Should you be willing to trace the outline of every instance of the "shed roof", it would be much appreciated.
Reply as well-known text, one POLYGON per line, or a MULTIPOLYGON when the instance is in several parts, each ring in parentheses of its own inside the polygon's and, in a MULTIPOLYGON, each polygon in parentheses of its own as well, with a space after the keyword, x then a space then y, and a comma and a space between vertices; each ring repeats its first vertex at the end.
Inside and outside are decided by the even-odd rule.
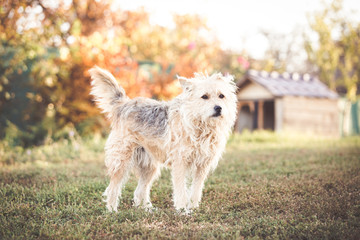
POLYGON ((338 97, 337 93, 332 91, 323 83, 316 78, 312 77, 308 74, 302 75, 295 73, 285 73, 281 74, 274 72, 270 73, 263 71, 259 72, 254 70, 249 70, 244 77, 237 84, 239 90, 250 82, 256 83, 262 86, 268 90, 272 94, 276 97, 291 96, 299 96, 319 98, 331 98, 333 99, 338 97))

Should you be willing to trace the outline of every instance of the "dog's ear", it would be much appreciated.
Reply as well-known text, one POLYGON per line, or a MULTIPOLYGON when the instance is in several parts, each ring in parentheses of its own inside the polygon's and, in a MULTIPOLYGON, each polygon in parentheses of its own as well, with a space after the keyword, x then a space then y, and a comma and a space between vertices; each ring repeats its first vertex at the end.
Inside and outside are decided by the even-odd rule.
POLYGON ((184 91, 190 91, 191 89, 192 83, 190 79, 183 77, 177 75, 177 79, 179 80, 181 86, 184 91))
POLYGON ((225 74, 225 75, 224 77, 221 73, 217 73, 215 74, 217 79, 220 80, 227 82, 225 83, 233 82, 234 78, 234 76, 229 74, 230 73, 225 74))
POLYGON ((228 73, 226 73, 224 77, 223 77, 226 82, 233 82, 234 80, 234 76, 228 73))

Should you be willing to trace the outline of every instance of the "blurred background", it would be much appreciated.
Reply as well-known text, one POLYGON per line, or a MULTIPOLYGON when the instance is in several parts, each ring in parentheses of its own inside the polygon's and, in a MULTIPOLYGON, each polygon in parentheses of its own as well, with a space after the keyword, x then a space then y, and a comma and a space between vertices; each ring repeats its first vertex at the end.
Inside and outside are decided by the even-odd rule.
POLYGON ((235 127, 236 131, 267 129, 274 131, 290 130, 335 136, 359 134, 360 52, 360 5, 357 0, 311 1, 261 0, 247 1, 213 0, 187 1, 159 1, 31 0, 2 0, 0 10, 0 138, 8 146, 26 147, 44 144, 61 139, 75 137, 104 136, 109 132, 108 124, 89 96, 90 82, 88 70, 95 65, 105 68, 115 75, 130 97, 141 96, 162 100, 168 100, 180 93, 180 89, 176 80, 176 75, 191 77, 194 72, 206 71, 210 73, 217 71, 234 75, 239 88, 239 118, 235 127))

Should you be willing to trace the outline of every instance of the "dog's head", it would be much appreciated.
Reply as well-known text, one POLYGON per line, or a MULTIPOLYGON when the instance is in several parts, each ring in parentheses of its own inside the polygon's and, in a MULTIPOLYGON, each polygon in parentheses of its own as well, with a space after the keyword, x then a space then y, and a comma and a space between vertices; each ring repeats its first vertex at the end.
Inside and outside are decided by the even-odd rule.
POLYGON ((184 92, 180 95, 183 101, 181 112, 182 111, 185 116, 191 120, 200 120, 201 122, 218 123, 223 122, 231 125, 234 123, 236 116, 236 86, 233 81, 233 76, 230 75, 224 76, 220 73, 217 73, 210 76, 206 74, 201 74, 195 73, 195 77, 190 79, 182 77, 178 77, 183 91, 184 92))

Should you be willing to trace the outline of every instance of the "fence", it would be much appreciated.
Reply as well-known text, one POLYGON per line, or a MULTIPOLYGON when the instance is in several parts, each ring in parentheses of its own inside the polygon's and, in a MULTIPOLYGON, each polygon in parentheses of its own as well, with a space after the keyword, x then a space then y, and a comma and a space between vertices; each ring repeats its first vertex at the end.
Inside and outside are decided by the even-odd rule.
POLYGON ((340 113, 340 126, 341 136, 343 136, 360 135, 360 100, 356 101, 357 102, 352 102, 346 99, 342 99, 339 101, 340 113))

